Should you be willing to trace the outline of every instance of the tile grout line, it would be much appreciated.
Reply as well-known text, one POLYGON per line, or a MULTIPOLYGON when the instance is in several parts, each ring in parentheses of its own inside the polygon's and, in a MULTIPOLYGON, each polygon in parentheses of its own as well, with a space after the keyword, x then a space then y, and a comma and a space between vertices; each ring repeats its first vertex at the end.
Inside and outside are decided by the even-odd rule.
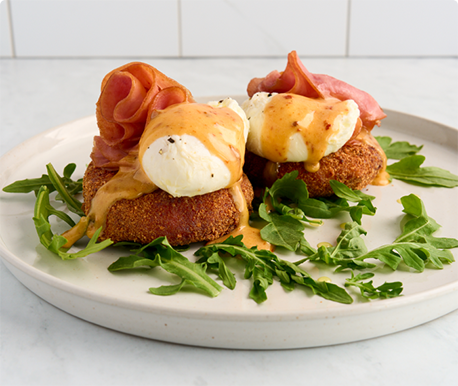
POLYGON ((178 57, 183 57, 182 42, 182 13, 181 0, 177 0, 177 9, 178 29, 178 57))
POLYGON ((349 57, 350 43, 350 33, 351 13, 351 0, 347 0, 347 20, 346 33, 345 52, 345 57, 349 57))
POLYGON ((15 43, 13 32, 13 27, 12 14, 11 9, 10 0, 6 0, 7 13, 8 17, 9 26, 10 38, 11 50, 12 58, 16 58, 16 54, 15 43))

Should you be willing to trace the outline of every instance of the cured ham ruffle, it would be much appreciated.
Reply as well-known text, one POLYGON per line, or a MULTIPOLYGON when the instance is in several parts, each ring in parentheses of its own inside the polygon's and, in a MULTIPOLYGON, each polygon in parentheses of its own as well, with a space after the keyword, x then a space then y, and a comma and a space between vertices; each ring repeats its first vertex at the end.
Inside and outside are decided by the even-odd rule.
POLYGON ((357 103, 361 113, 360 117, 364 127, 370 130, 376 125, 380 126, 380 122, 386 115, 372 96, 365 92, 342 81, 327 75, 310 73, 299 59, 295 50, 288 54, 288 62, 286 68, 283 72, 273 71, 263 78, 255 78, 251 80, 248 86, 247 91, 250 97, 259 92, 293 93, 311 98, 322 98, 333 97, 342 101, 352 99, 357 103))
POLYGON ((173 104, 185 102, 195 102, 189 90, 174 80, 168 77, 150 65, 139 62, 132 62, 116 69, 107 74, 102 81, 100 97, 96 105, 96 117, 100 135, 95 137, 91 158, 96 166, 114 169, 118 169, 120 160, 132 151, 137 150, 139 140, 154 111, 164 109, 173 104))

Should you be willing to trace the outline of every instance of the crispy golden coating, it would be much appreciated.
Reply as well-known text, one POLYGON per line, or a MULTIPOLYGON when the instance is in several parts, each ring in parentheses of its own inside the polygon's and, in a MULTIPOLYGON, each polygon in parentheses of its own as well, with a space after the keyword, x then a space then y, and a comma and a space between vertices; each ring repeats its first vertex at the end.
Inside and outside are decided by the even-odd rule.
MULTIPOLYGON (((373 181, 383 167, 384 162, 381 155, 373 146, 355 139, 350 141, 339 150, 321 159, 320 164, 320 169, 314 173, 305 170, 303 163, 292 162, 276 164, 277 178, 281 178, 286 174, 295 170, 299 171, 299 178, 306 182, 310 197, 324 197, 331 196, 333 193, 329 183, 330 180, 336 180, 343 183, 352 189, 361 190, 373 181)), ((267 185, 271 184, 266 177, 270 173, 265 173, 266 166, 268 161, 250 152, 247 152, 245 161, 244 170, 255 188, 263 185, 267 185)))
MULTIPOLYGON (((240 218, 240 213, 235 206, 229 189, 225 189, 199 196, 174 198, 165 191, 158 189, 152 193, 146 194, 134 200, 123 199, 117 202, 112 206, 108 213, 105 227, 99 240, 110 238, 113 242, 132 241, 144 244, 148 243, 160 236, 166 236, 171 245, 185 245, 196 242, 214 240, 227 234, 238 225, 240 218)), ((91 201, 98 189, 114 176, 116 172, 96 167, 91 163, 86 170, 83 181, 84 211, 88 215, 91 205, 91 201)), ((242 183, 242 189, 250 210, 253 197, 253 190, 249 179, 244 175, 242 183)))

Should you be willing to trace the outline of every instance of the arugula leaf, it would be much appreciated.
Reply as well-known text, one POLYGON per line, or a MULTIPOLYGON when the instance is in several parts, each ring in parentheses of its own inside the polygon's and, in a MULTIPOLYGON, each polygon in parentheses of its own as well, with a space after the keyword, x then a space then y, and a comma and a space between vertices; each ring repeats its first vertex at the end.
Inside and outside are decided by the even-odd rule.
POLYGON ((319 198, 308 198, 301 206, 302 210, 309 216, 315 218, 327 219, 333 217, 340 212, 345 211, 350 211, 350 206, 346 200, 338 198, 334 200, 333 199, 319 198))
POLYGON ((259 208, 259 216, 269 223, 261 229, 260 234, 263 239, 274 245, 283 247, 291 251, 296 251, 301 245, 303 239, 305 242, 303 230, 306 228, 301 221, 289 215, 282 215, 274 212, 270 213, 267 212, 267 208, 265 204, 261 204, 259 208))
POLYGON ((236 287, 236 280, 234 274, 230 271, 226 265, 224 260, 223 260, 216 251, 211 256, 201 261, 197 261, 197 263, 201 263, 206 262, 209 268, 217 271, 218 276, 226 287, 232 290, 236 287))
POLYGON ((436 167, 421 167, 426 157, 417 154, 423 147, 423 145, 419 146, 413 145, 405 141, 401 141, 392 143, 391 137, 375 137, 386 154, 387 158, 399 160, 399 162, 387 166, 386 170, 391 177, 411 184, 422 186, 430 186, 452 188, 458 186, 458 176, 444 169, 436 167))
POLYGON ((376 197, 365 194, 361 191, 353 190, 344 184, 335 180, 331 180, 330 184, 337 198, 320 198, 316 199, 312 198, 308 198, 301 203, 300 207, 306 215, 316 218, 331 218, 340 212, 345 211, 349 213, 353 221, 358 222, 361 226, 362 214, 374 216, 376 212, 376 208, 372 205, 372 200, 376 197), (357 206, 349 206, 348 201, 357 203, 357 206))
POLYGON ((357 190, 353 190, 344 184, 336 180, 331 180, 330 183, 331 187, 336 195, 341 198, 345 199, 352 202, 371 201, 376 198, 357 190))
POLYGON ((168 296, 173 295, 177 293, 187 284, 193 284, 185 279, 182 279, 182 280, 179 284, 175 285, 162 286, 155 288, 149 288, 150 293, 161 296, 168 296))
POLYGON ((259 217, 266 221, 267 225, 261 229, 261 237, 272 244, 293 251, 299 251, 308 255, 317 253, 304 238, 304 222, 321 224, 322 222, 315 222, 308 219, 306 215, 317 218, 330 218, 342 211, 348 211, 352 219, 361 225, 362 214, 374 215, 377 209, 372 205, 372 201, 375 197, 350 189, 344 184, 337 181, 331 181, 331 186, 337 196, 337 200, 321 199, 309 199, 308 192, 304 181, 297 179, 299 173, 295 171, 285 175, 274 183, 270 189, 266 189, 263 200, 258 209, 259 217), (350 206, 347 201, 357 202, 357 206, 350 206), (273 211, 269 212, 267 207, 272 207, 273 211))
POLYGON ((49 199, 49 191, 46 186, 42 186, 38 191, 37 198, 34 209, 34 215, 33 219, 40 242, 44 246, 49 250, 56 254, 64 260, 73 259, 83 257, 101 250, 112 244, 112 240, 106 240, 97 244, 96 241, 101 231, 100 227, 93 236, 86 247, 81 251, 73 253, 67 253, 68 249, 62 247, 67 243, 67 239, 61 235, 53 234, 49 220, 50 215, 55 215, 62 219, 62 214, 66 216, 65 213, 55 210, 51 205, 49 199))
MULTIPOLYGON (((298 266, 298 264, 283 260, 278 259, 277 263, 289 276, 291 283, 289 288, 294 288, 291 284, 295 283, 306 286, 312 289, 313 293, 331 301, 347 304, 351 304, 353 300, 344 289, 332 283, 321 281, 316 281, 310 277, 308 273, 298 266)), ((283 287, 285 287, 285 283, 281 280, 283 287)))
POLYGON ((168 242, 166 237, 159 237, 148 244, 137 249, 133 249, 134 254, 127 257, 122 257, 108 267, 109 272, 145 267, 153 268, 159 266, 168 272, 179 276, 182 280, 179 285, 162 286, 157 288, 150 288, 150 292, 157 295, 171 295, 181 290, 184 285, 188 284, 200 289, 212 297, 218 296, 222 288, 210 277, 206 273, 206 263, 191 263, 187 258, 175 250, 168 242))
POLYGON ((429 262, 438 269, 442 269, 444 263, 451 263, 455 260, 449 249, 458 247, 458 240, 451 238, 437 238, 432 234, 440 228, 438 223, 427 215, 423 202, 414 194, 400 198, 404 208, 405 215, 401 234, 392 244, 380 246, 368 252, 361 235, 367 234, 356 222, 345 224, 345 228, 339 236, 335 247, 320 246, 315 254, 301 260, 297 264, 306 261, 320 261, 330 265, 337 265, 336 272, 346 269, 357 269, 372 268, 376 266, 364 260, 376 259, 386 264, 395 271, 402 261, 409 267, 419 272, 423 271, 429 262))
POLYGON ((430 263, 439 269, 443 269, 443 263, 451 263, 455 260, 449 249, 458 247, 458 240, 453 238, 438 238, 432 235, 441 227, 435 220, 428 216, 424 205, 420 198, 412 194, 401 198, 401 202, 404 208, 406 214, 404 218, 405 222, 402 228, 402 233, 396 239, 393 244, 381 246, 357 258, 357 260, 365 260, 369 258, 375 258, 385 263, 394 270, 396 270, 401 261, 418 272, 422 272, 425 268, 426 264, 430 263))
MULTIPOLYGON (((40 178, 20 180, 13 183, 3 188, 3 191, 10 193, 28 193, 33 191, 37 194, 41 186, 46 186, 51 193, 56 190, 50 178, 47 174, 43 174, 40 178)), ((75 181, 71 180, 71 176, 76 168, 76 164, 70 162, 64 169, 63 173, 64 177, 62 179, 64 186, 68 189, 69 194, 73 195, 82 192, 82 179, 75 181)))
POLYGON ((345 210, 349 210, 350 215, 353 221, 356 221, 360 226, 363 214, 374 216, 376 212, 376 208, 373 206, 372 201, 376 197, 369 195, 357 190, 353 190, 344 184, 340 182, 335 180, 331 180, 330 184, 334 192, 339 199, 344 199, 351 202, 356 202, 357 206, 350 207, 349 209, 346 208, 345 210))
POLYGON ((359 257, 367 253, 367 248, 361 236, 368 233, 356 222, 348 222, 337 239, 336 246, 327 246, 323 245, 319 247, 317 253, 298 262, 299 264, 307 260, 312 261, 321 261, 328 265, 337 265, 336 272, 346 269, 357 269, 372 268, 376 265, 356 259, 359 257))
MULTIPOLYGON (((77 214, 81 217, 85 215, 82 209, 82 203, 73 196, 67 189, 64 181, 55 170, 51 163, 46 165, 48 173, 49 178, 55 188, 59 194, 60 198, 66 203, 69 210, 77 214)), ((68 169, 63 171, 68 174, 69 173, 71 174, 68 169)))
POLYGON ((278 214, 287 215, 298 220, 314 224, 320 225, 322 221, 316 221, 308 219, 301 208, 302 205, 309 197, 307 188, 305 182, 298 178, 298 171, 293 171, 293 172, 285 174, 282 178, 275 181, 271 188, 266 188, 263 201, 265 205, 268 200, 274 209, 278 214))
POLYGON ((42 186, 38 191, 37 198, 35 203, 33 220, 35 225, 40 242, 43 245, 49 250, 57 254, 58 254, 61 247, 66 244, 67 240, 63 237, 59 235, 54 236, 51 230, 51 226, 49 222, 49 217, 55 213, 53 209, 49 210, 51 206, 49 199, 49 191, 46 186, 42 186))
POLYGON ((302 240, 301 238, 300 244, 299 251, 303 254, 308 256, 313 254, 317 251, 313 248, 312 248, 308 241, 304 238, 302 240))
POLYGON ((388 265, 392 270, 396 270, 403 259, 405 264, 419 272, 423 271, 425 267, 425 264, 422 258, 423 254, 419 254, 420 246, 415 243, 392 243, 394 244, 384 245, 374 249, 359 257, 358 260, 364 260, 372 258, 380 261, 388 265))
POLYGON ((316 221, 308 219, 300 207, 301 204, 306 201, 308 197, 308 193, 305 182, 297 178, 298 176, 298 170, 285 175, 280 179, 274 182, 271 188, 267 188, 263 197, 263 203, 260 204, 258 210, 259 217, 268 223, 261 230, 261 237, 265 240, 274 245, 283 247, 291 251, 295 251, 300 250, 304 253, 314 253, 315 251, 304 238, 304 232, 305 227, 303 222, 307 222, 313 224, 321 224, 323 221, 316 221), (268 208, 273 208, 270 212, 268 208))
POLYGON ((359 288, 362 296, 368 299, 374 299, 381 298, 386 299, 396 297, 400 295, 403 290, 401 282, 392 282, 390 283, 386 282, 380 286, 376 287, 373 286, 373 280, 365 283, 362 281, 373 277, 375 275, 373 273, 369 273, 359 274, 355 276, 353 272, 351 272, 351 278, 347 278, 345 283, 345 287, 354 286, 359 288))
POLYGON ((420 151, 423 147, 423 145, 419 146, 413 145, 405 141, 400 141, 392 143, 392 138, 385 136, 376 136, 375 138, 378 142, 382 148, 386 155, 388 159, 393 159, 400 160, 408 156, 414 155, 420 151))
POLYGON ((346 304, 350 304, 353 300, 344 289, 332 283, 319 282, 312 279, 309 274, 294 263, 279 259, 276 255, 267 250, 258 250, 256 247, 248 248, 242 243, 242 236, 230 237, 222 243, 211 244, 207 246, 202 247, 194 253, 199 256, 204 260, 216 253, 221 253, 228 254, 234 257, 238 256, 245 261, 245 279, 253 278, 253 285, 249 296, 258 303, 264 302, 267 298, 266 289, 273 284, 273 278, 277 277, 285 289, 290 290, 294 289, 294 284, 302 285, 310 288, 316 294, 330 300, 346 304))
POLYGON ((418 241, 427 238, 428 242, 442 246, 442 248, 454 248, 458 247, 458 240, 447 238, 436 238, 431 235, 441 227, 435 220, 428 216, 424 204, 420 198, 413 194, 401 198, 401 202, 403 206, 403 212, 406 213, 405 220, 409 220, 404 225, 402 231, 403 232, 395 241, 418 241))
POLYGON ((54 191, 55 189, 51 181, 50 180, 48 175, 44 174, 39 178, 20 180, 13 183, 1 189, 5 192, 10 193, 28 193, 33 191, 37 194, 41 186, 46 186, 50 192, 54 191))
POLYGON ((426 158, 421 155, 413 155, 402 159, 396 163, 387 166, 386 170, 391 177, 412 184, 422 186, 428 186, 452 188, 458 186, 458 176, 446 170, 436 167, 421 167, 426 158))
POLYGON ((125 257, 121 257, 116 261, 111 264, 108 268, 109 271, 112 272, 131 269, 142 268, 153 268, 159 266, 159 262, 153 259, 134 254, 135 255, 130 255, 125 257))
POLYGON ((266 266, 254 265, 251 272, 253 277, 253 285, 249 295, 257 304, 261 303, 267 300, 267 296, 266 291, 269 286, 273 284, 273 273, 267 265, 266 266))
POLYGON ((415 195, 412 194, 401 198, 401 202, 404 208, 403 212, 407 213, 404 220, 408 220, 403 224, 402 233, 394 242, 414 242, 420 244, 421 248, 420 251, 423 252, 422 260, 433 263, 438 268, 443 268, 442 262, 450 263, 454 261, 453 255, 447 249, 458 248, 458 240, 453 238, 438 238, 433 235, 441 226, 433 219, 427 215, 425 207, 421 199, 415 195))
POLYGON ((76 224, 73 219, 64 212, 56 209, 50 204, 49 194, 49 190, 47 186, 43 186, 43 189, 38 191, 37 194, 34 217, 39 218, 43 216, 47 219, 50 215, 54 215, 62 220, 72 227, 76 224))

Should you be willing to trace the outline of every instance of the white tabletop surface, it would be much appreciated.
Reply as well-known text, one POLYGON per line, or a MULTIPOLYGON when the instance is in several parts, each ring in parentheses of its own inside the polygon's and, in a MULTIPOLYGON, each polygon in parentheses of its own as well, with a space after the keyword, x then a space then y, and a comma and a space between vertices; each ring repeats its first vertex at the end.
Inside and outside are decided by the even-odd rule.
MULTIPOLYGON (((0 334, 0 382, 1 386, 18 385, 212 385, 311 385, 454 385, 458 376, 458 310, 418 327, 379 338, 335 346, 277 351, 244 351, 191 347, 149 340, 112 331, 78 319, 50 305, 28 290, 0 262, 0 334)), ((25 140, 45 130, 94 113, 101 80, 106 73, 132 60, 126 59, 110 59, 20 60, 0 60, 0 156, 25 140)), ((415 115, 458 128, 458 59, 370 59, 302 58, 310 72, 329 74, 371 93, 382 107, 415 115)), ((287 59, 171 59, 133 58, 149 63, 189 88, 195 96, 245 94, 246 86, 251 77, 263 76, 274 69, 283 70, 287 59)))

